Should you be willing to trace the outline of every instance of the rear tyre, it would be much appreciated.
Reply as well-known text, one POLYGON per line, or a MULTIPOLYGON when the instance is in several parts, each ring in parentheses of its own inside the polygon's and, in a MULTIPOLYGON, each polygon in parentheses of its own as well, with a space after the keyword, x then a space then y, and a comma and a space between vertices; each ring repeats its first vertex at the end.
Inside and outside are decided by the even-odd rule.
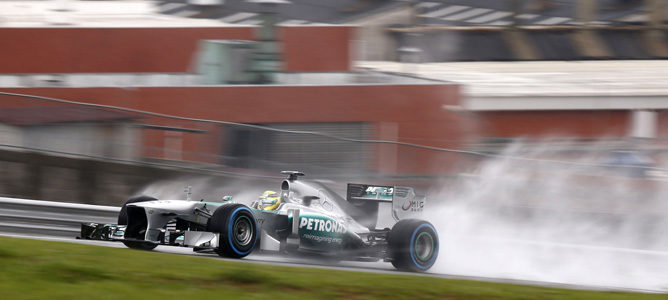
MULTIPOLYGON (((128 225, 128 221, 127 204, 157 200, 156 198, 148 196, 143 195, 141 196, 133 197, 127 200, 123 206, 122 206, 118 216, 117 225, 128 225)), ((129 248, 143 250, 151 250, 157 247, 157 244, 149 243, 145 242, 131 241, 123 241, 123 244, 129 248)))
POLYGON ((432 224, 426 221, 411 219, 403 220, 396 223, 390 232, 388 239, 388 245, 393 266, 398 269, 405 271, 422 272, 426 271, 433 266, 438 255, 439 243, 436 231, 432 224))
POLYGON ((219 207, 212 215, 207 226, 207 231, 219 233, 219 247, 214 250, 219 256, 234 258, 241 258, 246 256, 253 251, 258 240, 259 232, 256 220, 252 212, 247 206, 240 204, 227 204, 219 207))

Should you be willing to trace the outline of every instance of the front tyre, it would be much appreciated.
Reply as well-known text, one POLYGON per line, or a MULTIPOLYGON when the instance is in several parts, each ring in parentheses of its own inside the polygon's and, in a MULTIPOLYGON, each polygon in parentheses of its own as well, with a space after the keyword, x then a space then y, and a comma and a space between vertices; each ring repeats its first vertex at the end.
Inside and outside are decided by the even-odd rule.
POLYGON ((140 250, 145 250, 147 251, 152 250, 157 247, 158 244, 151 243, 147 242, 133 241, 122 241, 124 245, 128 247, 128 248, 140 250))
POLYGON ((438 255, 439 243, 436 231, 432 224, 426 221, 414 219, 408 219, 397 222, 389 233, 388 241, 388 245, 393 266, 400 270, 418 272, 424 272, 431 268, 435 262, 438 255))
POLYGON ((219 207, 212 215, 207 226, 207 231, 217 233, 219 233, 219 247, 214 251, 221 256, 235 258, 241 258, 246 256, 252 252, 258 239, 259 232, 256 220, 252 212, 247 206, 240 204, 227 204, 219 207))

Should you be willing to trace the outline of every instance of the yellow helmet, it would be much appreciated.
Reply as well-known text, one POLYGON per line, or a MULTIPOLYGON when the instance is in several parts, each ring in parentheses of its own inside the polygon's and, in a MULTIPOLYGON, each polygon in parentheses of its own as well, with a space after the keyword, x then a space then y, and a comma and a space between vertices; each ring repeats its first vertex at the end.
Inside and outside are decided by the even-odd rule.
POLYGON ((274 210, 279 206, 280 202, 280 195, 276 192, 271 190, 267 190, 259 197, 260 203, 264 210, 274 210))

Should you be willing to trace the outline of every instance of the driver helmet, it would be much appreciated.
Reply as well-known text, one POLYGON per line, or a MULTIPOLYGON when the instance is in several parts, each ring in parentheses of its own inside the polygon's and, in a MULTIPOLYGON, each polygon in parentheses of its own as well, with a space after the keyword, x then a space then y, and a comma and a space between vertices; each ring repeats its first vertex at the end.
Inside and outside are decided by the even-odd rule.
POLYGON ((259 199, 264 210, 274 210, 279 206, 280 202, 280 196, 277 192, 270 190, 266 190, 259 198, 259 199))

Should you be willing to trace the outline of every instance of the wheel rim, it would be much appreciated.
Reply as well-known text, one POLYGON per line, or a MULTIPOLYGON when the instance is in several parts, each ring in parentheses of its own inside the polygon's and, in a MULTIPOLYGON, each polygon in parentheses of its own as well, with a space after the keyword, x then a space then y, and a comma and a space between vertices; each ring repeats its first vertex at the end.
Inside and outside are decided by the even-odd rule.
POLYGON ((249 245, 252 239, 253 233, 253 229, 251 224, 251 220, 245 216, 240 216, 235 222, 233 228, 233 234, 235 239, 239 245, 244 246, 249 245))
POLYGON ((432 257, 434 248, 434 239, 428 232, 422 232, 416 237, 414 246, 416 257, 417 255, 418 260, 423 261, 428 261, 432 257))

